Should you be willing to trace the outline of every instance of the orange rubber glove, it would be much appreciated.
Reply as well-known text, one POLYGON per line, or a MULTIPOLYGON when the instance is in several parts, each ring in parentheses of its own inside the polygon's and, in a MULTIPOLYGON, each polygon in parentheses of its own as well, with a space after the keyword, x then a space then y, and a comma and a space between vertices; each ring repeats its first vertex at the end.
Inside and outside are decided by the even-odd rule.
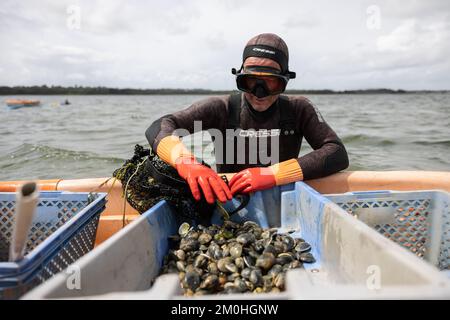
POLYGON ((223 181, 215 171, 199 163, 184 145, 178 137, 174 136, 167 136, 161 140, 157 148, 157 153, 159 157, 177 169, 179 175, 186 180, 194 197, 198 202, 201 198, 200 188, 202 190, 206 200, 210 204, 214 203, 215 198, 219 199, 222 203, 232 199, 232 195, 230 190, 226 183, 223 181))
POLYGON ((296 159, 292 159, 267 167, 256 167, 243 170, 233 176, 229 183, 229 186, 233 195, 237 193, 248 193, 266 189, 296 181, 303 180, 303 175, 301 169, 296 159))
POLYGON ((211 204, 215 202, 215 198, 219 199, 223 203, 232 199, 232 195, 227 185, 218 175, 215 171, 201 164, 193 157, 183 156, 176 161, 176 168, 180 176, 187 181, 194 197, 198 202, 201 198, 201 194, 199 188, 199 184, 207 202, 211 204))

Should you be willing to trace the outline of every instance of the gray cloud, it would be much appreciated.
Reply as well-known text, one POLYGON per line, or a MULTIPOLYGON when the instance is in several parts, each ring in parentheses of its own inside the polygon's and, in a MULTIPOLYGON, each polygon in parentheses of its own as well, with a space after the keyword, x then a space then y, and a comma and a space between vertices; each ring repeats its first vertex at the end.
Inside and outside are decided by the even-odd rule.
POLYGON ((60 85, 102 85, 120 87, 151 87, 231 89, 235 84, 229 68, 240 66, 243 47, 248 39, 258 33, 273 32, 283 37, 290 46, 290 68, 300 76, 290 84, 290 88, 312 88, 349 89, 379 87, 414 89, 450 89, 450 2, 444 0, 420 1, 348 1, 343 5, 334 1, 319 1, 313 2, 290 0, 277 2, 200 0, 164 2, 160 1, 114 0, 104 1, 70 0, 13 1, 3 1, 0 10, 0 40, 3 45, 0 51, 0 85, 28 85, 37 84, 60 85), (366 25, 368 17, 366 10, 369 5, 378 5, 381 15, 380 29, 369 30, 366 25), (81 10, 81 28, 73 30, 67 27, 69 5, 78 5, 81 10))

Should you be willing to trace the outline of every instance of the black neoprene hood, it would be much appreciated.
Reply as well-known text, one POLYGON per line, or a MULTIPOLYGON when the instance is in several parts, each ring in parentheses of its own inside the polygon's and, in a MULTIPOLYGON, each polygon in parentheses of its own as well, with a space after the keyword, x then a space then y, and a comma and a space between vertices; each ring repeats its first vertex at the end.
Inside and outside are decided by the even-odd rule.
MULTIPOLYGON (((288 65, 289 59, 289 53, 288 48, 284 40, 277 35, 269 33, 265 33, 256 36, 249 40, 246 45, 243 52, 242 65, 248 57, 254 57, 267 58, 276 62, 280 65, 281 69, 281 74, 286 76, 291 79, 295 78, 296 76, 295 72, 291 72, 288 65)), ((237 74, 234 71, 233 74, 237 74)))

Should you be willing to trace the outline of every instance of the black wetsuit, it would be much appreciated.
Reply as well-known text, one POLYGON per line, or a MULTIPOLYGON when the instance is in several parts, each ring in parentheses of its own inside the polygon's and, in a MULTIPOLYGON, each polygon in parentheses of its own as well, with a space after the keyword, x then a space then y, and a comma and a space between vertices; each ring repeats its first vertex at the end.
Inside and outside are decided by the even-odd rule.
POLYGON ((227 141, 239 139, 245 139, 245 149, 235 147, 232 159, 227 159, 225 145, 217 144, 217 139, 213 139, 215 146, 216 157, 223 152, 224 156, 216 163, 218 173, 226 173, 237 172, 246 168, 260 166, 267 166, 275 163, 267 163, 267 156, 261 161, 262 147, 266 155, 272 155, 274 149, 273 139, 277 139, 277 163, 296 157, 302 170, 304 180, 323 177, 347 168, 349 164, 347 153, 343 144, 336 134, 324 120, 316 107, 307 98, 300 96, 282 96, 271 106, 263 112, 256 111, 246 100, 242 94, 228 96, 210 97, 197 102, 188 108, 162 117, 154 122, 146 131, 146 136, 152 148, 156 150, 161 139, 172 134, 177 129, 186 129, 190 133, 194 133, 194 121, 201 121, 202 130, 214 130, 228 136, 227 141), (303 136, 315 151, 298 158, 303 136), (258 140, 256 149, 249 147, 249 142, 252 138, 258 140), (237 134, 231 136, 232 129, 243 129, 237 134), (242 155, 246 158, 242 162, 242 155))

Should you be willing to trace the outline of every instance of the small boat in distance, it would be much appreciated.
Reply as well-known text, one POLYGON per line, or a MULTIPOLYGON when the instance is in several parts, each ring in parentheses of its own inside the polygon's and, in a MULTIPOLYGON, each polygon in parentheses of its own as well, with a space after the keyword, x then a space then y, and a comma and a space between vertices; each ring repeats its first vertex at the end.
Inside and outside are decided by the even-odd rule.
POLYGON ((40 101, 38 100, 34 100, 16 99, 10 99, 6 100, 6 102, 7 106, 11 109, 15 109, 25 107, 29 107, 38 106, 40 105, 40 101))

